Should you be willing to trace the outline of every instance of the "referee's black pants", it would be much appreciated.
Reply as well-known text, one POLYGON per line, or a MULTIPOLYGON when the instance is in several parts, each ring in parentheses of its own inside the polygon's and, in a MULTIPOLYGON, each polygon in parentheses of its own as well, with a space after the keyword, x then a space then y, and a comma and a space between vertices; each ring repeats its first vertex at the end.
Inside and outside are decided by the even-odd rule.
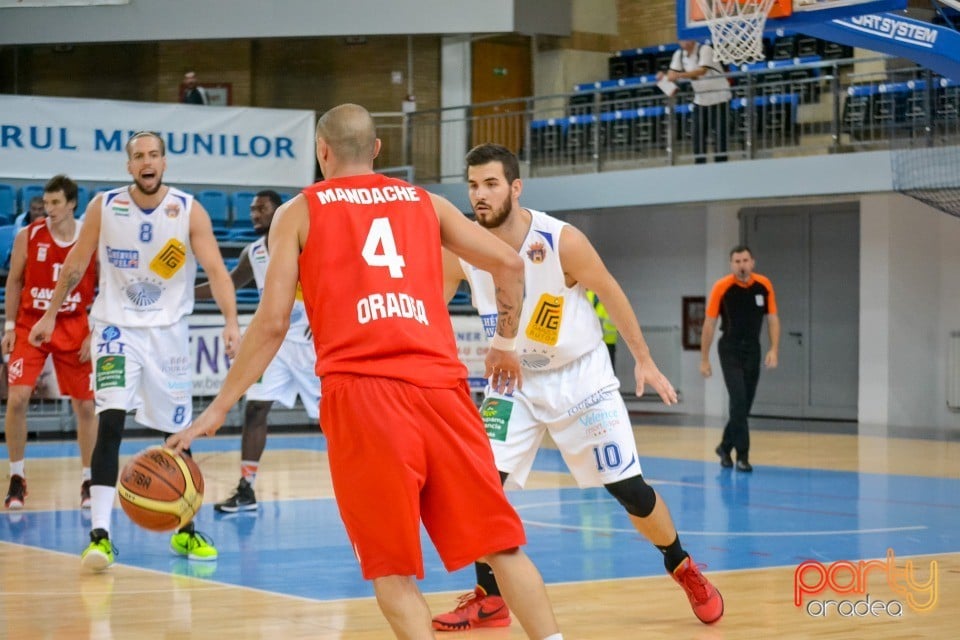
POLYGON ((735 341, 722 338, 718 342, 718 352, 724 379, 729 395, 729 419, 724 429, 721 444, 722 449, 728 453, 735 449, 739 459, 747 460, 750 446, 748 418, 753 403, 760 374, 760 341, 735 341))

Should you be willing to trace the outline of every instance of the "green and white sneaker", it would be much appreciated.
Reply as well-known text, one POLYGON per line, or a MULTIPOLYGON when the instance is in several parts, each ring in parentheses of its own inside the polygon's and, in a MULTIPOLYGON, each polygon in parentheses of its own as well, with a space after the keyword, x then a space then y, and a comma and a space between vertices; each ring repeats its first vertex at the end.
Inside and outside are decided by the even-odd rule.
POLYGON ((81 565, 86 569, 95 572, 103 571, 113 564, 115 560, 116 549, 109 539, 108 533, 102 529, 95 529, 90 532, 91 544, 81 553, 81 565))
POLYGON ((206 561, 215 561, 218 557, 218 553, 211 539, 204 534, 194 531, 179 531, 172 536, 170 544, 171 551, 175 554, 180 556, 184 556, 191 560, 206 561))

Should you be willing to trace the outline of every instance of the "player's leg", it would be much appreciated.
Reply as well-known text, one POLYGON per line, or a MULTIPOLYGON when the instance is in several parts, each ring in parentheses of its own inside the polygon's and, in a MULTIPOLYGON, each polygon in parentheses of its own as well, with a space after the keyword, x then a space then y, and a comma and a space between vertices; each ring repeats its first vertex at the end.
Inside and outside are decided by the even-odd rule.
POLYGON ((18 385, 8 387, 5 427, 5 435, 10 463, 10 480, 4 503, 6 508, 15 510, 23 508, 27 491, 25 464, 25 450, 27 435, 26 414, 33 387, 18 385))
POLYGON ((4 430, 10 465, 10 480, 4 504, 7 509, 23 509, 27 492, 27 486, 25 466, 25 452, 27 436, 27 414, 30 398, 47 357, 46 351, 32 346, 28 341, 26 332, 17 331, 13 350, 10 354, 7 369, 8 395, 4 430))
MULTIPOLYGON (((71 404, 77 423, 77 437, 81 463, 81 508, 90 508, 92 502, 90 491, 92 484, 90 467, 92 454, 96 441, 98 427, 94 399, 92 365, 90 361, 81 362, 78 350, 52 353, 53 362, 61 393, 71 398, 71 404)), ((86 328, 84 319, 84 333, 86 328)))
MULTIPOLYGON (((504 626, 509 624, 507 602, 530 638, 544 638, 557 633, 556 621, 541 577, 535 566, 519 548, 526 539, 518 516, 507 500, 502 488, 502 475, 497 473, 486 430, 477 416, 465 383, 460 389, 430 390, 424 394, 436 418, 423 427, 430 430, 427 437, 429 478, 423 492, 422 506, 423 522, 448 570, 454 570, 478 558, 487 562, 493 567, 504 596, 496 607, 489 600, 475 612, 476 620, 461 621, 460 630, 481 626, 504 626), (468 484, 463 482, 462 477, 470 477, 468 484)), ((434 629, 449 630, 449 625, 439 625, 435 620, 434 629)))
MULTIPOLYGON (((509 481, 512 486, 523 486, 528 476, 538 449, 546 430, 535 414, 532 406, 527 398, 527 389, 539 389, 536 375, 528 375, 524 381, 524 391, 518 391, 512 396, 499 395, 488 386, 480 412, 493 452, 502 485, 509 481)), ((434 629, 441 631, 454 631, 472 628, 509 625, 510 621, 509 609, 503 599, 494 571, 490 565, 481 561, 475 562, 476 584, 473 590, 459 597, 457 606, 453 610, 434 616, 434 629)))
POLYGON ((240 468, 241 476, 235 492, 223 501, 215 504, 214 509, 219 512, 232 513, 243 511, 254 511, 258 508, 255 492, 255 484, 260 460, 266 444, 268 425, 268 416, 274 401, 268 400, 253 400, 248 397, 245 403, 241 439, 241 457, 240 468))
POLYGON ((431 638, 429 613, 412 578, 423 578, 423 562, 420 540, 420 508, 423 479, 427 477, 428 467, 424 452, 423 424, 429 420, 420 389, 400 381, 371 377, 340 376, 333 374, 324 378, 322 417, 326 430, 331 478, 341 517, 356 554, 364 578, 372 581, 382 613, 399 638, 431 638))

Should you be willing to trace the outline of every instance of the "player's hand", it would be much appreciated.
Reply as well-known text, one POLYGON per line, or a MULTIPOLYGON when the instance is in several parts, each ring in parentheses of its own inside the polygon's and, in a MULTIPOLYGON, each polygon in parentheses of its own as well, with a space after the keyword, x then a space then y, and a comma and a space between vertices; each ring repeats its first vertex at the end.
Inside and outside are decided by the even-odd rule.
POLYGON ((712 376, 712 369, 709 361, 701 361, 700 368, 701 373, 704 378, 708 378, 712 376))
POLYGON ((11 353, 15 345, 16 337, 15 331, 11 330, 5 332, 0 343, 0 350, 2 350, 2 355, 7 356, 11 353))
POLYGON ((490 348, 485 361, 485 370, 484 377, 488 379, 492 387, 500 394, 510 395, 517 389, 522 388, 522 379, 519 358, 515 351, 503 351, 498 349, 490 348))
POLYGON ((767 353, 765 357, 765 364, 766 368, 772 369, 778 367, 778 353, 775 349, 770 349, 767 353))
POLYGON ((43 343, 50 341, 55 325, 55 316, 49 316, 45 313, 33 326, 30 332, 28 340, 31 345, 38 347, 43 343))
POLYGON ((222 338, 225 346, 225 351, 228 357, 233 358, 237 355, 241 339, 240 329, 238 323, 234 322, 229 322, 225 324, 222 334, 222 338))
POLYGON ((90 361, 91 357, 91 344, 92 334, 88 333, 82 342, 80 349, 78 353, 78 358, 79 362, 86 362, 90 361))
POLYGON ((677 404, 678 400, 677 394, 673 386, 669 381, 659 370, 652 358, 649 358, 645 360, 637 363, 635 367, 636 393, 638 397, 643 395, 645 385, 649 384, 659 396, 666 405, 672 405, 677 404))
POLYGON ((190 447, 194 439, 205 436, 212 436, 217 432, 224 422, 226 415, 218 413, 209 406, 189 427, 168 437, 165 442, 166 447, 179 453, 190 447))

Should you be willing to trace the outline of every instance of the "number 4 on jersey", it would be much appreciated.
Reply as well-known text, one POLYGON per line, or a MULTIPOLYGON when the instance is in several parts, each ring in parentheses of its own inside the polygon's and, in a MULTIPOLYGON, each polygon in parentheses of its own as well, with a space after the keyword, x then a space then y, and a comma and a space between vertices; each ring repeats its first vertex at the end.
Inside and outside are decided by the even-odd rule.
POLYGON ((402 268, 406 265, 403 257, 397 253, 395 241, 390 222, 388 218, 375 218, 372 223, 361 254, 369 266, 376 267, 387 267, 391 278, 403 278, 402 268))

